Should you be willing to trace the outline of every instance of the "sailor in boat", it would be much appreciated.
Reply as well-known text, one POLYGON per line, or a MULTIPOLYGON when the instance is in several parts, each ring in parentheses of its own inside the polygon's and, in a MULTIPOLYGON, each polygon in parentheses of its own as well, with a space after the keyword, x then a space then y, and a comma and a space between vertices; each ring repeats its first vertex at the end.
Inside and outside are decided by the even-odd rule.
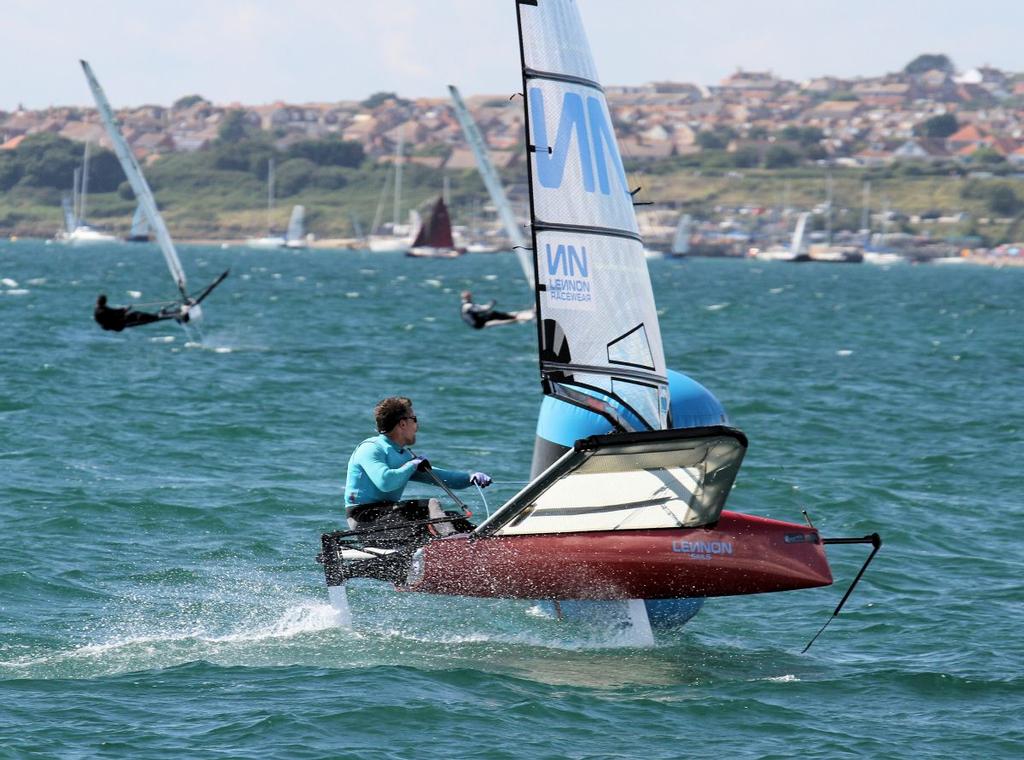
MULTIPOLYGON (((414 454, 410 447, 417 441, 418 421, 411 400, 405 397, 388 397, 379 402, 374 409, 375 422, 379 434, 360 443, 351 456, 348 464, 345 492, 345 502, 350 530, 362 530, 375 525, 406 522, 426 518, 440 518, 445 516, 437 499, 402 501, 403 491, 410 480, 435 484, 439 481, 449 488, 462 489, 475 485, 483 488, 491 485, 492 479, 483 472, 467 473, 432 467, 426 458, 414 454)), ((453 530, 446 522, 435 526, 442 535, 453 530)))
POLYGON ((180 307, 174 306, 156 313, 137 311, 130 305, 126 307, 110 307, 106 294, 99 294, 94 311, 94 319, 104 330, 120 332, 127 328, 170 319, 174 319, 180 322, 188 321, 188 315, 187 306, 180 307))
POLYGON ((511 322, 518 321, 518 315, 493 309, 497 301, 493 300, 485 304, 477 304, 473 302, 472 293, 465 289, 461 294, 461 316, 466 323, 475 329, 483 329, 490 321, 511 322))

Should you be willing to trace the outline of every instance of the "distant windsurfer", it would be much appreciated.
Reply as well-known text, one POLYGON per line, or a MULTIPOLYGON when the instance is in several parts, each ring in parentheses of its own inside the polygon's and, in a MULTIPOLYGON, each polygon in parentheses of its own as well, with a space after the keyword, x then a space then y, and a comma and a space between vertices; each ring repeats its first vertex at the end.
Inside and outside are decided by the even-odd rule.
MULTIPOLYGON (((411 400, 405 397, 390 397, 382 400, 375 406, 374 415, 378 435, 364 440, 356 447, 348 463, 345 491, 345 502, 349 526, 354 530, 367 527, 391 514, 392 510, 401 499, 404 489, 410 480, 427 483, 435 483, 428 470, 449 488, 463 489, 473 485, 488 487, 493 480, 483 472, 466 473, 432 467, 424 457, 414 455, 410 448, 416 441, 418 422, 411 400)), ((443 517, 438 500, 430 499, 430 517, 443 517)))
POLYGON ((130 305, 126 307, 109 307, 106 294, 99 294, 94 311, 94 319, 104 330, 120 332, 127 328, 172 319, 181 322, 187 322, 189 318, 187 306, 177 307, 162 310, 156 313, 137 311, 130 305))
POLYGON ((461 316, 466 323, 475 329, 481 329, 486 326, 488 322, 497 321, 517 321, 517 315, 493 309, 497 301, 492 300, 486 304, 477 304, 473 302, 472 293, 465 289, 461 294, 461 316))

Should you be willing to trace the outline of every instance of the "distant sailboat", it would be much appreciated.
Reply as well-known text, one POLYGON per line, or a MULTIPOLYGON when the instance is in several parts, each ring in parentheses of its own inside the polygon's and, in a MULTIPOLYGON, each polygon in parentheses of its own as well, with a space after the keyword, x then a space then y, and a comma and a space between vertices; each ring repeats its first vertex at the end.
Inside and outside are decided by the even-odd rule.
POLYGON ((190 295, 187 289, 186 276, 167 228, 157 206, 152 192, 131 149, 121 132, 109 103, 89 64, 82 59, 81 64, 108 136, 123 170, 143 212, 148 225, 154 232, 180 297, 168 303, 160 312, 161 316, 168 317, 173 316, 183 322, 196 322, 202 318, 201 302, 227 277, 229 270, 222 273, 210 284, 195 296, 190 295))
POLYGON ((141 204, 139 204, 134 212, 131 229, 129 235, 125 238, 126 242, 150 242, 151 240, 149 225, 145 217, 145 213, 141 204))
POLYGON ((285 247, 291 249, 303 249, 307 247, 307 240, 304 229, 304 222, 305 210, 303 205, 294 205, 285 238, 285 247))
POLYGON ((796 261, 800 257, 807 220, 809 215, 806 211, 799 215, 789 247, 776 246, 763 250, 754 251, 753 257, 760 261, 796 261))
POLYGON ((681 216, 677 225, 671 248, 671 255, 675 257, 682 257, 689 254, 692 222, 692 218, 688 213, 681 216))
POLYGON ((455 245, 453 237, 449 213, 443 197, 439 197, 434 205, 430 216, 420 229, 407 254, 414 257, 435 258, 453 258, 459 256, 461 252, 455 245))
POLYGON ((82 169, 76 169, 73 176, 73 185, 71 201, 66 196, 61 200, 65 221, 65 228, 57 237, 58 241, 76 246, 118 242, 118 237, 95 229, 86 222, 86 203, 87 199, 91 143, 85 142, 82 169))
POLYGON ((268 189, 267 212, 267 233, 264 237, 246 239, 246 246, 253 248, 281 248, 287 246, 287 240, 280 235, 274 234, 272 221, 274 205, 275 171, 275 163, 272 157, 268 161, 268 189))
POLYGON ((419 215, 414 211, 410 211, 408 225, 400 225, 403 160, 404 132, 399 131, 394 160, 393 218, 386 233, 380 224, 388 182, 385 183, 367 242, 368 249, 374 252, 407 252, 414 241, 417 229, 421 226, 419 215))

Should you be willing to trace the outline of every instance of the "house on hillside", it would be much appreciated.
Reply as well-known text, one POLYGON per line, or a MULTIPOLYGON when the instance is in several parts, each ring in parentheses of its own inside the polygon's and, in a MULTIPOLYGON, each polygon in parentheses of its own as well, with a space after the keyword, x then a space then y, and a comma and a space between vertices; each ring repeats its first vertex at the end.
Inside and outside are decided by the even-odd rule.
POLYGON ((993 138, 990 132, 974 124, 966 124, 953 134, 946 138, 946 147, 949 152, 964 155, 968 155, 981 148, 990 146, 993 138))
POLYGON ((105 129, 100 123, 96 123, 79 121, 70 121, 60 130, 59 134, 67 139, 73 140, 77 142, 90 142, 94 144, 102 144, 106 147, 111 147, 107 138, 105 129))
POLYGON ((142 159, 152 155, 158 155, 173 152, 176 148, 176 144, 173 138, 169 133, 162 132, 158 133, 150 132, 141 135, 130 143, 133 152, 137 158, 142 159))
POLYGON ((950 154, 943 140, 939 138, 915 138, 904 142, 892 151, 893 161, 917 161, 932 162, 950 159, 950 154))
POLYGON ((911 94, 911 85, 907 83, 885 79, 868 79, 854 83, 850 90, 865 106, 884 108, 899 108, 909 101, 911 94))
POLYGON ((795 83, 778 79, 770 72, 756 72, 739 69, 736 72, 722 80, 719 85, 709 88, 712 95, 727 101, 736 102, 758 101, 763 102, 772 100, 789 90, 796 89, 795 83))

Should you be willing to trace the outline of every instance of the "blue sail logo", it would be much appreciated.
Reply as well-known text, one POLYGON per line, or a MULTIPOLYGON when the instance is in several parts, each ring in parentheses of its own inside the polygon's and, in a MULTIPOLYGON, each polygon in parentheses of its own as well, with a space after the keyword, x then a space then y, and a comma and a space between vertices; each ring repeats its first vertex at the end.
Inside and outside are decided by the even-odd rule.
POLYGON ((588 255, 585 247, 568 244, 560 244, 552 250, 552 244, 545 244, 547 271, 547 294, 550 299, 564 305, 578 305, 590 304, 593 300, 588 255))
POLYGON ((575 145, 583 188, 588 193, 600 192, 605 195, 611 195, 610 172, 614 173, 623 192, 628 193, 628 186, 622 160, 601 100, 593 96, 584 97, 574 92, 564 92, 554 145, 549 144, 543 93, 540 88, 530 88, 530 106, 532 135, 537 147, 535 154, 538 180, 544 188, 560 188, 565 178, 565 169, 571 146, 575 145))

